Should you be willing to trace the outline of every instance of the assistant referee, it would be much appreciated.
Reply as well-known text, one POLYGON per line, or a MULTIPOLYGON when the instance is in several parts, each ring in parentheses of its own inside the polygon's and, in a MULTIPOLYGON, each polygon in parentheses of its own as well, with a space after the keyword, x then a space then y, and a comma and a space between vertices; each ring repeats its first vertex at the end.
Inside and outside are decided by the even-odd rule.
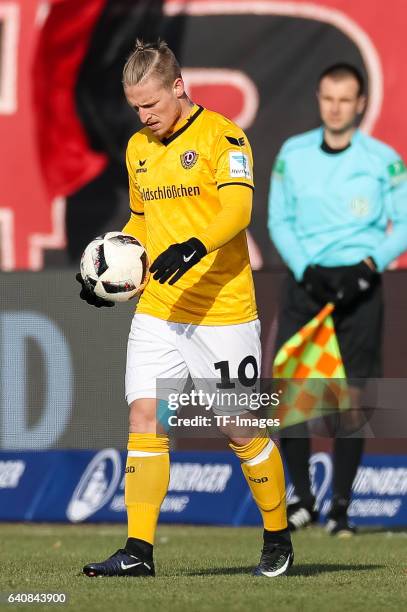
MULTIPOLYGON (((407 249, 407 174, 405 166, 399 155, 386 144, 361 132, 355 125, 366 104, 365 85, 361 73, 350 64, 337 64, 326 69, 319 78, 317 95, 322 123, 321 128, 289 138, 283 146, 274 165, 269 202, 269 229, 271 238, 290 271, 284 287, 279 319, 277 350, 329 301, 335 301, 334 322, 347 377, 351 388, 352 408, 347 419, 357 421, 362 388, 366 379, 381 376, 383 302, 381 275, 390 262, 407 249), (386 232, 390 221, 393 231, 386 232)), ((309 478, 310 444, 306 424, 287 432, 281 443, 298 501, 288 507, 289 524, 292 530, 306 526, 319 518, 309 478)), ((347 513, 350 501, 352 484, 363 452, 363 437, 346 437, 346 426, 335 440, 333 455, 334 470, 332 503, 327 528, 332 535, 351 535, 354 531, 349 523, 347 513)))

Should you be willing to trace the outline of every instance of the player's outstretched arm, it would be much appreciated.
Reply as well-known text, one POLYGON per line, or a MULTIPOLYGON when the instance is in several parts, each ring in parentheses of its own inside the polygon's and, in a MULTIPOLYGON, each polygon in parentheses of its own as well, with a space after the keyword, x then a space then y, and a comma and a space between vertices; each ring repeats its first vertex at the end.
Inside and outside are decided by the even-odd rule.
POLYGON ((76 273, 76 280, 81 284, 80 298, 85 301, 89 304, 94 306, 98 308, 103 307, 110 307, 115 306, 113 302, 105 300, 99 297, 87 286, 80 273, 76 273))

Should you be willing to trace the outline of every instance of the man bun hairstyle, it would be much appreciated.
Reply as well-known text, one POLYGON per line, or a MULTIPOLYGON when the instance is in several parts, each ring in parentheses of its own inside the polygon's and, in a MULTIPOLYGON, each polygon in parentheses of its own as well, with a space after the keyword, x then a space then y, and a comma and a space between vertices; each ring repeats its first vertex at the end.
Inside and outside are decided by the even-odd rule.
POLYGON ((124 88, 139 84, 145 77, 155 77, 161 81, 165 87, 171 87, 176 79, 181 77, 181 69, 175 56, 164 40, 159 39, 155 42, 144 43, 143 39, 137 39, 134 50, 127 60, 123 70, 123 78, 122 80, 124 88))
POLYGON ((360 70, 353 65, 348 63, 342 62, 344 63, 337 63, 326 68, 320 75, 318 81, 318 88, 322 80, 322 79, 328 76, 334 79, 340 79, 349 76, 351 76, 355 78, 358 84, 358 96, 365 95, 365 80, 360 70))

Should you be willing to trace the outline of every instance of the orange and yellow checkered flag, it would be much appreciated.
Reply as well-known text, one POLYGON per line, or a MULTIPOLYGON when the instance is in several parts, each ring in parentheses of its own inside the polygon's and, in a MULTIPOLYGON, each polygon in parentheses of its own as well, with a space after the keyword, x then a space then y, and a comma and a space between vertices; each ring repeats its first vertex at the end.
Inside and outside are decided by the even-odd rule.
POLYGON ((286 427, 339 410, 349 407, 348 394, 345 371, 339 347, 331 314, 335 306, 330 302, 318 314, 283 345, 277 354, 274 362, 272 375, 274 379, 286 379, 278 385, 281 392, 281 400, 276 414, 280 419, 280 427, 286 427))

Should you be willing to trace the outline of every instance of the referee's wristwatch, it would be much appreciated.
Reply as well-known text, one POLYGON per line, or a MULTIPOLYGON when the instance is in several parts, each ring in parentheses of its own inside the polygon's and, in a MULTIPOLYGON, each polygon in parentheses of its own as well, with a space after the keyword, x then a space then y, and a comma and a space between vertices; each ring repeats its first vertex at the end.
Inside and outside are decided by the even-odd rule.
POLYGON ((362 261, 367 264, 370 269, 374 272, 378 272, 378 268, 376 263, 373 257, 369 256, 362 261))

